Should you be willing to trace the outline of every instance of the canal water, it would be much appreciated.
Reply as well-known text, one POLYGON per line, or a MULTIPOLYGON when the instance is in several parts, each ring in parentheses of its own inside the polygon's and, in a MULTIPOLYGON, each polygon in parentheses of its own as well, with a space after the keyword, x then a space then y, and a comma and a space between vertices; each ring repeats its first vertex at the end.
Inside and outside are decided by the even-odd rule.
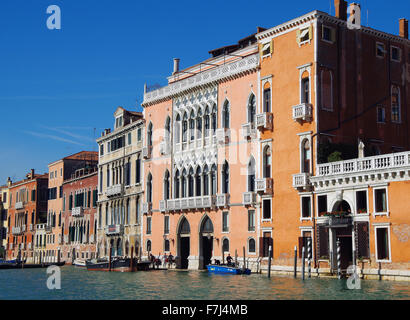
POLYGON ((273 276, 269 280, 266 275, 257 274, 249 276, 216 275, 205 272, 191 271, 160 271, 129 273, 107 272, 93 272, 70 266, 65 266, 61 269, 61 290, 48 290, 47 285, 48 274, 45 269, 7 270, 0 270, 0 299, 45 300, 120 300, 248 300, 339 299, 354 300, 391 299, 410 300, 410 284, 405 282, 396 282, 369 280, 361 280, 361 290, 348 290, 346 284, 346 280, 311 278, 304 281, 283 276, 273 276))

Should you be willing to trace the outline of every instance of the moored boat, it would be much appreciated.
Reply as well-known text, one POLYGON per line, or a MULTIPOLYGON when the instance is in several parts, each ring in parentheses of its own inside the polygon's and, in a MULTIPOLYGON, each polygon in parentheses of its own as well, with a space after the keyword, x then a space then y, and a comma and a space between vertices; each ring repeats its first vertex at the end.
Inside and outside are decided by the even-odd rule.
POLYGON ((209 273, 222 274, 226 274, 245 275, 249 275, 251 274, 251 270, 249 269, 237 268, 232 266, 220 265, 207 265, 207 268, 209 273))
POLYGON ((131 267, 131 259, 129 258, 122 258, 114 257, 111 262, 111 266, 110 267, 110 262, 106 259, 101 259, 88 261, 86 262, 86 266, 88 271, 107 271, 128 272, 135 271, 137 268, 137 259, 133 258, 133 264, 131 267))
POLYGON ((79 267, 86 267, 87 261, 88 260, 80 259, 75 259, 73 263, 74 266, 79 267))

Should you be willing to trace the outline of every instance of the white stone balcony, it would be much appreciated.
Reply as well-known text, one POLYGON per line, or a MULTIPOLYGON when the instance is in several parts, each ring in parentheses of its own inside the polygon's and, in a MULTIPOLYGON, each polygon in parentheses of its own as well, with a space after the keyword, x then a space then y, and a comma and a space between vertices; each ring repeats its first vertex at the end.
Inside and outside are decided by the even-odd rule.
POLYGON ((24 204, 21 200, 20 202, 16 202, 15 207, 15 209, 20 210, 18 209, 23 209, 24 208, 24 204))
POLYGON ((162 155, 166 155, 170 154, 171 150, 171 146, 170 142, 163 140, 160 144, 160 154, 162 155))
POLYGON ((31 241, 29 244, 28 242, 28 250, 32 250, 33 249, 33 245, 31 241))
POLYGON ((116 225, 110 225, 106 227, 106 235, 109 236, 118 235, 122 235, 124 231, 124 226, 122 225, 118 225, 118 224, 116 225))
POLYGON ((243 205, 247 206, 252 205, 256 202, 256 196, 255 192, 247 192, 243 193, 243 205))
POLYGON ((150 159, 151 157, 152 150, 152 146, 144 146, 142 150, 142 155, 144 159, 150 159))
POLYGON ((69 241, 68 235, 64 235, 64 243, 68 243, 69 242, 68 239, 69 241))
POLYGON ((145 214, 150 214, 152 210, 152 203, 150 202, 146 202, 142 204, 142 213, 145 214))
POLYGON ((121 195, 123 191, 123 185, 121 184, 117 184, 109 187, 107 187, 106 192, 107 196, 109 197, 121 195))
POLYGON ((22 227, 12 227, 12 233, 13 235, 17 235, 22 233, 21 228, 22 227))
POLYGON ((45 228, 46 233, 51 233, 52 231, 52 226, 50 225, 46 225, 45 228))
POLYGON ((181 210, 181 204, 180 199, 175 199, 174 202, 174 210, 178 211, 181 210))
POLYGON ((273 128, 273 115, 272 113, 264 112, 266 113, 257 114, 256 117, 256 125, 258 129, 267 130, 272 130, 273 128))
POLYGON ((60 245, 63 244, 63 237, 60 233, 57 238, 58 245, 59 243, 60 245))
POLYGON ((273 179, 271 178, 264 178, 260 179, 256 179, 255 182, 255 186, 256 190, 258 193, 267 194, 273 194, 273 179))
POLYGON ((225 144, 229 143, 230 137, 230 129, 220 128, 218 129, 216 129, 216 140, 218 144, 225 144))
POLYGON ((186 210, 189 209, 188 198, 183 198, 181 199, 180 200, 181 208, 182 210, 186 210))
POLYGON ((217 194, 216 197, 216 206, 219 207, 227 207, 229 204, 229 194, 217 194))
POLYGON ((242 125, 242 137, 245 139, 255 139, 257 136, 257 132, 255 128, 253 128, 251 123, 247 123, 242 125))
POLYGON ((75 217, 82 217, 84 215, 84 211, 83 207, 76 207, 72 208, 72 216, 75 217))
POLYGON ((308 103, 303 103, 292 107, 292 117, 294 121, 300 121, 298 122, 307 121, 311 121, 312 119, 312 105, 308 103))
POLYGON ((212 196, 203 196, 202 199, 202 208, 210 208, 214 206, 214 199, 216 199, 212 196))
POLYGON ((169 211, 174 211, 175 207, 175 200, 171 200, 173 199, 167 201, 167 207, 169 211))
POLYGON ((23 250, 25 250, 25 243, 21 243, 20 245, 20 249, 23 250))
POLYGON ((310 173, 301 173, 297 174, 294 174, 293 177, 293 187, 296 189, 301 188, 305 188, 309 186, 310 185, 309 176, 310 178, 310 173))
POLYGON ((91 234, 89 239, 90 243, 94 244, 93 243, 95 242, 95 238, 93 233, 92 236, 91 234))
POLYGON ((26 225, 22 225, 21 230, 22 233, 26 232, 26 225))
POLYGON ((167 200, 160 200, 159 203, 159 208, 160 212, 166 212, 167 208, 167 200))

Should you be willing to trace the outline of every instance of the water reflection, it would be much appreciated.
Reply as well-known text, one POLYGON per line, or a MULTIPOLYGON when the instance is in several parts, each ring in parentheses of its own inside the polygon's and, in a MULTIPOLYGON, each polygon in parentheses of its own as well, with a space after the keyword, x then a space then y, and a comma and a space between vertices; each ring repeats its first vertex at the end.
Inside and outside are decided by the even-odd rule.
POLYGON ((283 276, 276 276, 269 279, 264 275, 238 276, 208 274, 204 272, 183 272, 165 271, 126 273, 89 272, 83 269, 66 266, 61 269, 61 281, 62 291, 51 291, 46 288, 47 275, 45 269, 17 270, 0 270, 0 299, 58 299, 81 300, 85 299, 98 300, 102 299, 151 300, 165 299, 174 300, 222 300, 234 300, 317 299, 410 299, 410 288, 409 283, 363 280, 361 290, 347 290, 345 280, 341 280, 321 278, 311 278, 304 281, 283 276))

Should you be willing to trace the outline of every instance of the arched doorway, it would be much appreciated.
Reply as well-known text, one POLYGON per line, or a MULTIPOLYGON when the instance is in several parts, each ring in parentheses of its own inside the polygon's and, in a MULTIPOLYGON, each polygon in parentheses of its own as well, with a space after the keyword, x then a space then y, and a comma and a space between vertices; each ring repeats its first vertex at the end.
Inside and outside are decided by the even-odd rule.
POLYGON ((178 256, 180 257, 180 261, 178 266, 177 267, 181 269, 188 269, 188 267, 189 263, 188 258, 190 254, 190 226, 188 220, 184 217, 180 223, 180 225, 177 233, 178 235, 178 256))
POLYGON ((333 246, 333 268, 337 270, 337 241, 340 240, 340 250, 341 270, 344 271, 348 268, 348 266, 353 264, 354 245, 353 242, 353 225, 350 218, 345 218, 352 213, 350 204, 345 200, 340 200, 334 204, 332 212, 336 217, 332 217, 333 220, 330 226, 330 235, 333 246))
POLYGON ((212 259, 213 251, 214 228, 211 219, 206 215, 201 224, 199 240, 200 240, 200 252, 199 269, 206 269, 206 266, 210 264, 212 259))

